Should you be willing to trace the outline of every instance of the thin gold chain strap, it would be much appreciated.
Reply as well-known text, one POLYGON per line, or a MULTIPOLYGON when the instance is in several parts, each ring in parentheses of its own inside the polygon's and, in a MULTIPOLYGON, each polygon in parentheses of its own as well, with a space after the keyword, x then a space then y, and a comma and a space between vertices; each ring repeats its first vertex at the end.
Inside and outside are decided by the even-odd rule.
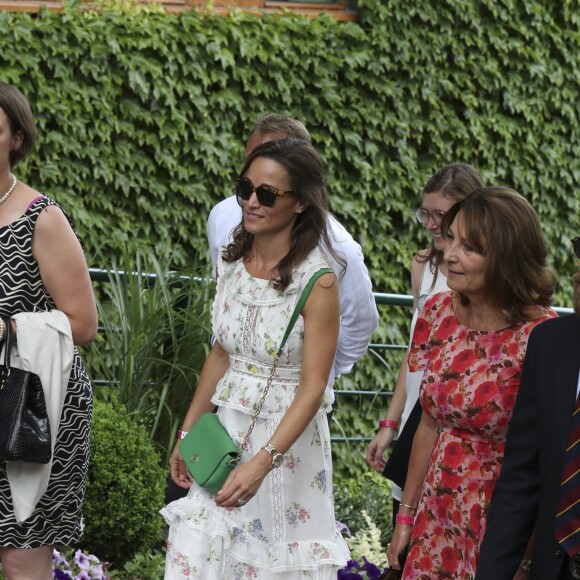
POLYGON ((241 445, 239 447, 240 451, 240 455, 238 455, 236 463, 240 463, 239 462, 241 458, 241 453, 245 449, 249 442, 250 436, 253 430, 263 405, 277 368, 278 360, 278 353, 275 353, 274 357, 274 361, 270 375, 267 382, 262 396, 259 402, 258 407, 254 414, 249 428, 243 440, 241 445))

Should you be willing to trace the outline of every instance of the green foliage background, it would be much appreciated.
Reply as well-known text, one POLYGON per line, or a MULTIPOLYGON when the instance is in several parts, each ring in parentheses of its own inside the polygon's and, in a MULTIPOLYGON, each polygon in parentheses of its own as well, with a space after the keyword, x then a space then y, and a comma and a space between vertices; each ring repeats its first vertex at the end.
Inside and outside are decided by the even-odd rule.
MULTIPOLYGON (((37 151, 16 173, 67 207, 91 258, 99 251, 112 258, 124 246, 137 246, 181 267, 206 256, 205 221, 212 206, 232 191, 233 178, 241 165, 244 142, 258 114, 283 111, 304 120, 327 163, 334 212, 363 246, 376 292, 410 293, 408 268, 412 255, 427 239, 412 216, 425 181, 439 167, 453 161, 466 161, 480 168, 489 182, 511 185, 531 200, 540 214, 559 281, 556 304, 570 304, 572 260, 568 239, 579 232, 579 187, 580 16, 577 0, 431 0, 413 4, 403 0, 359 0, 359 22, 336 22, 326 15, 314 20, 290 14, 279 16, 235 12, 227 17, 189 12, 178 15, 128 4, 104 5, 102 11, 80 11, 71 5, 62 13, 44 11, 39 14, 0 12, 0 76, 16 85, 29 97, 37 118, 39 134, 37 151)), ((343 430, 368 435, 380 411, 367 401, 344 406, 338 414, 343 430)), ((392 388, 393 377, 367 359, 344 381, 348 388, 392 388)), ((404 309, 382 310, 382 320, 374 342, 405 342, 409 315, 404 309)))
POLYGON ((128 416, 123 405, 95 400, 91 441, 91 454, 84 506, 84 516, 86 524, 82 541, 78 547, 87 553, 98 555, 101 561, 111 562, 117 570, 138 553, 143 553, 161 542, 164 525, 157 512, 164 504, 164 495, 166 484, 165 470, 160 467, 158 454, 145 429, 128 416))

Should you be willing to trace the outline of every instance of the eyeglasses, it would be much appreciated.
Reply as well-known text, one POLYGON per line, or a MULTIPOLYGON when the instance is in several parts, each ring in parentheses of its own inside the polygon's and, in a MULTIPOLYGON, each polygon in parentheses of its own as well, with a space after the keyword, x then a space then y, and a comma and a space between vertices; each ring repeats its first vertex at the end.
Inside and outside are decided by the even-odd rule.
POLYGON ((415 215, 417 219, 422 225, 427 225, 429 218, 433 219, 434 223, 438 225, 441 223, 446 214, 446 211, 437 210, 430 212, 424 208, 420 208, 416 210, 415 215))
POLYGON ((573 245, 573 249, 576 256, 576 257, 580 259, 580 237, 576 237, 571 240, 571 241, 573 245))
POLYGON ((294 194, 294 191, 286 191, 280 190, 272 186, 266 184, 262 184, 258 186, 254 186, 250 179, 246 177, 237 179, 236 195, 239 199, 248 200, 255 191, 259 204, 265 206, 272 207, 278 197, 282 197, 294 194))

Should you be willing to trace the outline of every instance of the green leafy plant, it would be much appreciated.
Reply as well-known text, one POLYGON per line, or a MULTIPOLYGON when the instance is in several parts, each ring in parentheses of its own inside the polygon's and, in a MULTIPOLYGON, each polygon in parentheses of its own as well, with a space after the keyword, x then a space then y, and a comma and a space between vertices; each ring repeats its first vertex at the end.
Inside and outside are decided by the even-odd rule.
POLYGON ((199 373, 210 345, 209 307, 213 284, 203 277, 193 275, 194 269, 185 274, 178 275, 152 257, 146 259, 139 253, 126 252, 118 265, 114 264, 108 282, 103 282, 98 303, 100 320, 105 332, 99 338, 99 344, 88 349, 86 360, 92 375, 106 384, 97 391, 100 398, 118 401, 137 422, 145 427, 152 441, 156 443, 165 461, 173 447, 177 429, 191 401, 199 373))
POLYGON ((152 551, 152 549, 145 552, 138 553, 129 561, 125 563, 122 570, 116 570, 112 569, 107 571, 110 580, 162 580, 164 575, 165 563, 165 552, 161 550, 152 551))
POLYGON ((368 470, 357 477, 337 479, 334 486, 335 512, 336 519, 347 526, 354 546, 372 546, 372 553, 363 553, 359 549, 358 557, 366 556, 376 564, 382 562, 375 552, 379 551, 377 538, 385 552, 389 538, 392 534, 392 505, 390 491, 390 483, 387 479, 373 471, 368 470), (376 534, 376 529, 380 532, 378 538, 376 534))
POLYGON ((143 427, 127 415, 122 405, 95 400, 91 441, 91 453, 84 508, 85 528, 83 539, 79 546, 85 552, 99 555, 100 560, 111 563, 114 568, 119 569, 136 555, 162 544, 163 521, 158 512, 164 504, 167 471, 159 465, 160 458, 143 427))

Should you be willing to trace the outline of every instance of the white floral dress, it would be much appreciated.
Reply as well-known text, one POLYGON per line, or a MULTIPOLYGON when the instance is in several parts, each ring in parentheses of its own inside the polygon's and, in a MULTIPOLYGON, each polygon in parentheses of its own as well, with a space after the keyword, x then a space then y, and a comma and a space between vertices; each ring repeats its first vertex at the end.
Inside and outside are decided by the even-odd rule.
MULTIPOLYGON (((283 465, 267 475, 254 498, 241 508, 219 508, 210 494, 194 484, 187 497, 167 505, 162 512, 169 526, 165 579, 200 578, 204 579, 297 580, 301 579, 336 580, 338 569, 344 566, 349 558, 348 548, 336 527, 333 503, 330 437, 326 413, 329 409, 330 393, 326 393, 323 405, 297 441, 286 453, 283 465)), ((272 289, 267 280, 252 278, 241 261, 229 264, 219 260, 217 290, 212 312, 212 330, 221 346, 230 353, 230 367, 218 384, 212 401, 217 405, 219 419, 239 446, 247 431, 270 373, 274 353, 281 341, 294 308, 304 287, 315 272, 329 266, 319 250, 314 250, 293 273, 292 281, 284 293, 272 289)), ((299 383, 303 341, 303 318, 299 316, 278 363, 277 371, 251 436, 248 448, 243 450, 242 463, 254 456, 271 437, 292 401, 299 383)))

